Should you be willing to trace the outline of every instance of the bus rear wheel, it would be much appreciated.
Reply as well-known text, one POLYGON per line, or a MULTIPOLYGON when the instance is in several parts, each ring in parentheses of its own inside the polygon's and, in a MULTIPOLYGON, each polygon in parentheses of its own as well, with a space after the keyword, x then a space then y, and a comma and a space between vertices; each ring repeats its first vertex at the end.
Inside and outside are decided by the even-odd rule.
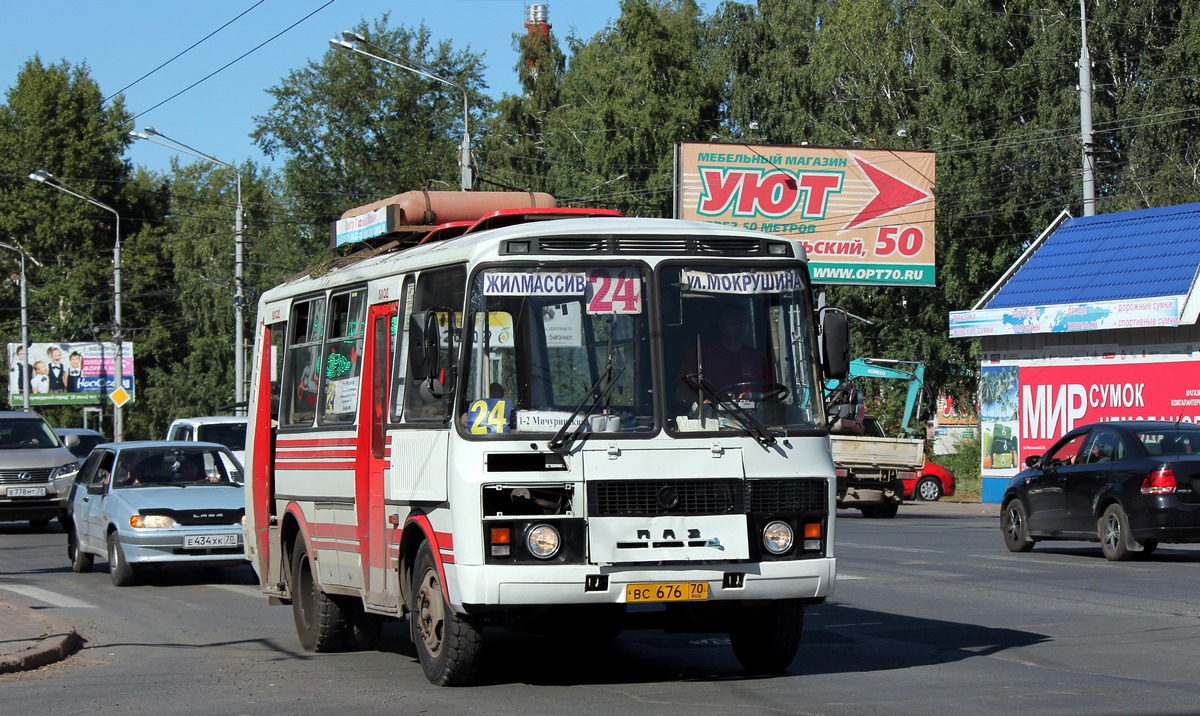
POLYGON ((803 604, 797 600, 782 600, 771 602, 743 605, 735 616, 730 632, 731 645, 738 660, 748 672, 759 674, 783 672, 795 659, 802 636, 804 609, 803 604))
POLYGON ((344 609, 339 602, 319 588, 306 545, 298 539, 292 552, 291 577, 291 591, 293 615, 300 643, 306 651, 332 652, 341 650, 344 643, 347 619, 344 609))
POLYGON ((474 680, 478 672, 482 655, 482 627, 477 619, 454 612, 448 602, 431 546, 426 542, 420 548, 416 557, 412 586, 413 604, 409 615, 411 636, 427 679, 436 685, 451 686, 467 684, 474 680))

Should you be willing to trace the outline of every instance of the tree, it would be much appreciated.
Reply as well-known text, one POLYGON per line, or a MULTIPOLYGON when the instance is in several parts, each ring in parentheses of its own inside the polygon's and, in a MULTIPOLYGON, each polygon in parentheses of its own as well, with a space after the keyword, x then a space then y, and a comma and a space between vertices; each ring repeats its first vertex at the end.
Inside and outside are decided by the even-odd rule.
MULTIPOLYGON (((300 230, 314 251, 326 241, 328 225, 349 208, 414 188, 455 189, 459 186, 458 150, 463 134, 463 96, 457 89, 356 53, 331 49, 319 60, 289 74, 280 84, 268 90, 276 100, 267 115, 256 117, 255 141, 268 157, 284 156, 283 176, 300 230)), ((370 26, 364 22, 354 29, 375 45, 466 89, 473 125, 491 109, 484 97, 481 58, 472 52, 455 52, 449 42, 433 43, 424 24, 414 30, 389 27, 387 14, 370 26)))
MULTIPOLYGON (((120 96, 105 107, 98 85, 90 78, 87 65, 44 65, 36 55, 23 65, 0 110, 0 230, 42 263, 28 265, 31 341, 86 341, 110 339, 114 328, 114 250, 117 240, 116 216, 121 216, 120 229, 124 268, 139 263, 137 253, 128 250, 149 219, 158 214, 152 197, 132 198, 125 191, 131 168, 120 158, 128 142, 125 128, 132 122, 120 96), (116 215, 70 195, 30 181, 26 176, 37 170, 47 170, 71 188, 115 209, 116 215)), ((6 314, 0 327, 0 341, 17 341, 19 336, 14 315, 6 314)), ((75 408, 48 409, 43 412, 58 425, 75 421, 75 408)), ((129 325, 124 314, 134 307, 123 300, 122 329, 129 325)), ((123 329, 124 341, 133 337, 123 329)), ((4 306, 17 306, 15 298, 4 306)))

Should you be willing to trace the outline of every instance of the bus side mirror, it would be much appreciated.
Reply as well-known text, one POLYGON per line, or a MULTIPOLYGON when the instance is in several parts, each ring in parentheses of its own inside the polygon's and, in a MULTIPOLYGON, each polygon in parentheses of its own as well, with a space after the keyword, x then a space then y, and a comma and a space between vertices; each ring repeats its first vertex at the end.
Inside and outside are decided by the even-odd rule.
POLYGON ((419 372, 414 370, 414 378, 419 378, 418 393, 423 401, 429 403, 438 402, 444 395, 444 387, 440 374, 440 334, 437 313, 431 309, 426 311, 422 331, 420 357, 421 364, 419 372))
POLYGON ((822 369, 826 379, 842 380, 847 376, 849 369, 849 345, 850 341, 848 316, 842 309, 825 307, 820 312, 820 345, 822 369))
POLYGON ((425 370, 421 378, 429 378, 436 377, 439 371, 440 351, 440 334, 436 312, 428 309, 425 314, 423 331, 422 350, 422 358, 425 370))

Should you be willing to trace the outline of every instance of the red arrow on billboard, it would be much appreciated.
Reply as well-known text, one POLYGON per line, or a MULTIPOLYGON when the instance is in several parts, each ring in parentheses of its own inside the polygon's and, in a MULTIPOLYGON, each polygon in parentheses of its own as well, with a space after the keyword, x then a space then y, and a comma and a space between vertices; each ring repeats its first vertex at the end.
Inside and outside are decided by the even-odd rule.
POLYGON ((887 173, 858 157, 854 156, 856 163, 875 187, 877 194, 844 228, 849 229, 929 197, 929 194, 887 173))

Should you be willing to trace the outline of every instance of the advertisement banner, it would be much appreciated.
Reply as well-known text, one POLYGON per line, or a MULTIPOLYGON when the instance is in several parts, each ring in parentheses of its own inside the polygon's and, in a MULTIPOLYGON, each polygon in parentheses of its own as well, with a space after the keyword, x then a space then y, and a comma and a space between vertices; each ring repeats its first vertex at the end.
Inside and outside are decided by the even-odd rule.
POLYGON ((677 146, 675 217, 767 232, 799 242, 807 252, 814 284, 935 286, 934 194, 935 155, 927 152, 733 144, 684 143, 677 146))
MULTIPOLYGON (((28 361, 29 401, 31 406, 70 404, 88 405, 100 402, 116 389, 116 343, 103 342, 51 342, 30 344, 27 359, 20 343, 9 343, 7 351, 9 374, 9 404, 14 407, 22 407, 24 403, 23 367, 28 361)), ((132 400, 134 392, 134 369, 133 346, 132 342, 122 342, 122 385, 132 400)))
POLYGON ((1029 456, 1042 455, 1062 436, 1076 427, 1087 423, 1120 420, 1169 420, 1200 424, 1200 360, 1110 361, 1095 363, 1070 360, 1048 363, 982 366, 980 386, 981 402, 982 467, 984 476, 1004 477, 1016 474, 1029 456))
POLYGON ((1051 306, 1037 306, 1002 309, 988 309, 950 312, 950 338, 1039 333, 1071 333, 1123 328, 1174 327, 1179 325, 1180 306, 1185 297, 1166 296, 1155 299, 1107 301, 1051 306))

